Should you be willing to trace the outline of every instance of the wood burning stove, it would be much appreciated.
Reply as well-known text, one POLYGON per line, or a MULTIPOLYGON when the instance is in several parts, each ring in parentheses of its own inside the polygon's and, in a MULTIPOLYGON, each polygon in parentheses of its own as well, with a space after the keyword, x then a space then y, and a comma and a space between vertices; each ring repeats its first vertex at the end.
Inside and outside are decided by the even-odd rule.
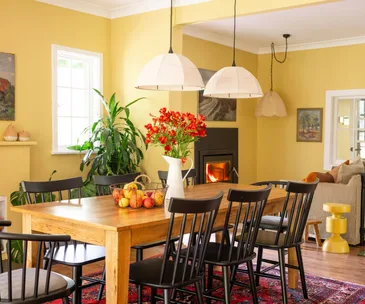
POLYGON ((208 183, 223 182, 238 183, 238 176, 237 172, 238 164, 238 128, 208 128, 206 137, 201 139, 195 143, 195 148, 194 152, 195 160, 195 167, 197 171, 197 183, 201 184, 208 183))

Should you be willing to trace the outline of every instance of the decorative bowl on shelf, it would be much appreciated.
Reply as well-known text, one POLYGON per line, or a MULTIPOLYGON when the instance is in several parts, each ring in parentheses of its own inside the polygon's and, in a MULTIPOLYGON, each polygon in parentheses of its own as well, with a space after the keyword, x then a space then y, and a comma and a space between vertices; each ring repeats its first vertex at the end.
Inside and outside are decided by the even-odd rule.
POLYGON ((151 180, 148 176, 144 175, 139 175, 134 181, 126 184, 119 184, 111 185, 110 188, 115 204, 122 208, 126 208, 129 207, 135 209, 141 208, 143 207, 149 209, 156 207, 163 207, 167 188, 164 188, 162 183, 151 182, 151 180), (145 178, 148 182, 143 182, 137 181, 141 178, 145 178))

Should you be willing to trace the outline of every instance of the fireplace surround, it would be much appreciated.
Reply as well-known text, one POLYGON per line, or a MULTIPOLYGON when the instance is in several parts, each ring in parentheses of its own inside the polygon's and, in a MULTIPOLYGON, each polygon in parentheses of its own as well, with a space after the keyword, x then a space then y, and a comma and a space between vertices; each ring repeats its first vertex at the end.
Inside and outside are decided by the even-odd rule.
POLYGON ((220 182, 225 182, 238 183, 238 176, 237 172, 238 164, 238 128, 207 128, 207 136, 195 143, 194 155, 195 163, 195 167, 197 171, 196 183, 200 184, 220 182))

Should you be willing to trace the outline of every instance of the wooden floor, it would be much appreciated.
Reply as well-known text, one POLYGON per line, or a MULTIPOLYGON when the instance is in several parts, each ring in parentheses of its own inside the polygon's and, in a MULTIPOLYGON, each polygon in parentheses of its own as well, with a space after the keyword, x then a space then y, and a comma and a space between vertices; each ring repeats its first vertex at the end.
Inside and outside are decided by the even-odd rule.
MULTIPOLYGON (((302 248, 305 270, 307 274, 329 278, 365 285, 365 276, 363 275, 365 267, 365 257, 357 256, 360 251, 365 251, 365 247, 351 247, 349 254, 334 254, 322 252, 322 250, 317 248, 314 242, 309 241, 308 243, 303 244, 302 248)), ((103 267, 103 262, 99 262, 85 267, 83 273, 88 274, 102 271, 103 267)), ((71 277, 71 267, 56 265, 52 268, 55 271, 71 277)), ((155 248, 146 251, 145 258, 162 253, 163 248, 155 248)), ((274 259, 276 255, 275 251, 264 251, 264 257, 268 257, 274 259)), ((135 254, 132 250, 131 255, 132 262, 135 260, 135 254)))

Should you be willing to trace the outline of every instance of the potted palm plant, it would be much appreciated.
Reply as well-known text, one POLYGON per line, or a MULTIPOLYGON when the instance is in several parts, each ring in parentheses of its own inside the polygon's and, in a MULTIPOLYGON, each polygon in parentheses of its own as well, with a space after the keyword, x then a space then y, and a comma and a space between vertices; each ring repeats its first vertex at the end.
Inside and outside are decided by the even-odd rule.
POLYGON ((92 176, 96 174, 103 175, 121 175, 136 172, 141 161, 144 158, 142 148, 148 149, 145 143, 145 137, 142 133, 133 123, 130 119, 130 106, 144 98, 137 99, 129 103, 125 106, 121 106, 120 102, 116 101, 115 92, 107 102, 103 96, 98 90, 94 90, 100 97, 105 110, 105 115, 83 131, 90 134, 88 139, 84 143, 68 147, 68 149, 85 153, 81 161, 80 170, 84 171, 85 167, 90 167, 85 183, 89 183, 92 179, 92 176))

